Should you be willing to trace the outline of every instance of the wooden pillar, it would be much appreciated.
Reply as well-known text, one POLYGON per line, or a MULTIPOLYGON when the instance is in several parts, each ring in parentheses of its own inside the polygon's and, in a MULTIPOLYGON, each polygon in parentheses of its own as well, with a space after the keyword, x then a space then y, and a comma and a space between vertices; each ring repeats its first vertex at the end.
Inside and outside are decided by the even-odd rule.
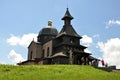
POLYGON ((72 57, 73 53, 71 49, 69 52, 69 64, 73 64, 73 55, 72 57))

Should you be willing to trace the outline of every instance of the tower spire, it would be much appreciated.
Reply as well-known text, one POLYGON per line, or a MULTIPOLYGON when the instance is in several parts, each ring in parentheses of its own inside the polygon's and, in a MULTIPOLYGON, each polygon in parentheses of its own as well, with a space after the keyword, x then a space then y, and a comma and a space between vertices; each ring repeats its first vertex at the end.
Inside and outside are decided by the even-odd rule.
POLYGON ((61 19, 64 20, 67 18, 71 20, 73 19, 73 18, 70 13, 68 8, 68 6, 65 14, 63 18, 61 19))
POLYGON ((71 21, 73 18, 70 13, 68 9, 68 7, 66 11, 66 12, 63 18, 61 19, 64 20, 65 25, 70 25, 71 23, 71 21))
POLYGON ((81 38, 81 36, 77 34, 73 27, 72 28, 71 21, 73 18, 70 14, 68 8, 67 8, 66 12, 63 18, 61 19, 64 20, 64 25, 62 29, 58 35, 56 36, 58 37, 62 35, 65 35, 74 37, 81 38))

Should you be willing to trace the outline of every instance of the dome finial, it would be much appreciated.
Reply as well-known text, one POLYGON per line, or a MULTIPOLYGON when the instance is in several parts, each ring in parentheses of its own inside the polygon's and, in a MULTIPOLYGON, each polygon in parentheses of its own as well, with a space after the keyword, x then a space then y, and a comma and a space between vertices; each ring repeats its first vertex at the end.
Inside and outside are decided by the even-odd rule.
POLYGON ((52 21, 50 19, 48 22, 48 26, 52 26, 52 21))

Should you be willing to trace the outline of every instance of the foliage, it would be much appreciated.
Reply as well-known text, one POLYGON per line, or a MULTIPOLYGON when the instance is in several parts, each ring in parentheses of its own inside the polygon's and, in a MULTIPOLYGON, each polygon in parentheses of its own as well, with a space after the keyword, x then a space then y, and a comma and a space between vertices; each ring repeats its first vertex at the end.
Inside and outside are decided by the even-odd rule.
POLYGON ((119 80, 120 78, 120 73, 110 72, 108 72, 96 69, 90 66, 73 65, 38 65, 26 66, 22 66, 6 65, 0 65, 0 80, 119 80))

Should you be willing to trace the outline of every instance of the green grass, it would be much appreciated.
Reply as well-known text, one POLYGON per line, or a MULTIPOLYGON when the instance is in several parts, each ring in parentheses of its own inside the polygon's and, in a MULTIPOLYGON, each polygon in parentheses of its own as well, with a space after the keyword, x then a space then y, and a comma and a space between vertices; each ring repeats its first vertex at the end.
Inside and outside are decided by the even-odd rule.
POLYGON ((96 69, 90 66, 86 66, 74 65, 39 65, 25 66, 21 66, 5 65, 0 65, 0 80, 120 80, 120 73, 110 72, 108 72, 96 69))

